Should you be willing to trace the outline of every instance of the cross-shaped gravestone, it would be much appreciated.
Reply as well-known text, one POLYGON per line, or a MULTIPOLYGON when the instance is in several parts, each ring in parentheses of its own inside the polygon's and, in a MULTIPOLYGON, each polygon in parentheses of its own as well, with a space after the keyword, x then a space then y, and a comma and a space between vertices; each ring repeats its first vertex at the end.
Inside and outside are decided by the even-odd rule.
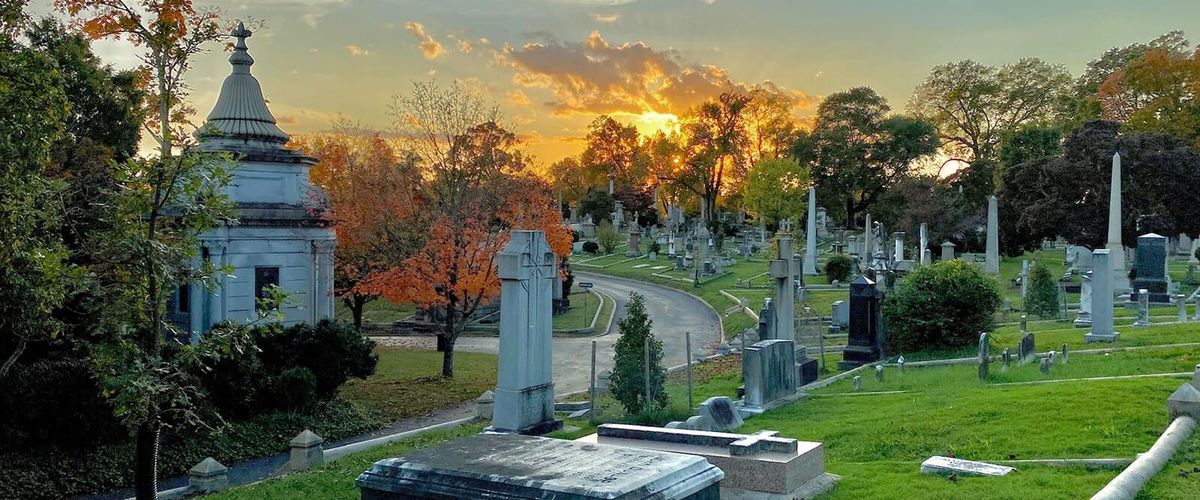
POLYGON ((761 431, 733 442, 729 444, 729 454, 735 456, 746 456, 762 452, 795 453, 798 448, 797 440, 778 437, 778 431, 761 431))

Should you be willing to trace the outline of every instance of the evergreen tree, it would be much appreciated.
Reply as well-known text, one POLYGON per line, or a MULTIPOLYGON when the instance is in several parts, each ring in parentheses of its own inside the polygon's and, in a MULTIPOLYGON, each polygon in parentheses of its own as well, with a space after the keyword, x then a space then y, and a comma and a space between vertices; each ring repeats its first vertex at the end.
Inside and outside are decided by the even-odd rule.
POLYGON ((1037 262, 1030 271, 1030 279, 1024 299, 1024 307, 1026 311, 1032 313, 1041 318, 1046 319, 1058 317, 1059 307, 1059 291, 1047 267, 1037 262))
POLYGON ((626 309, 626 316, 618 323, 620 336, 615 345, 615 367, 611 377, 610 392, 625 408, 628 413, 637 414, 648 409, 652 410, 665 408, 669 402, 664 387, 666 372, 663 362, 663 349, 661 341, 655 338, 651 330, 652 322, 646 314, 643 295, 631 293, 626 309), (650 405, 646 402, 645 351, 646 339, 649 339, 650 369, 650 405))

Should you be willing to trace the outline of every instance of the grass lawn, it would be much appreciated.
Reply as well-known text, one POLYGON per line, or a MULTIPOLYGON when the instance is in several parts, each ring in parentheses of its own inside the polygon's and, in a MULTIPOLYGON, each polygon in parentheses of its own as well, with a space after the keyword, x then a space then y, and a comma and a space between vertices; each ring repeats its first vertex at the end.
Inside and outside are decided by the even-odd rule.
MULTIPOLYGON (((412 316, 416 310, 412 304, 397 304, 381 299, 377 299, 367 303, 364 307, 363 316, 363 323, 389 324, 412 316)), ((354 319, 351 312, 342 301, 337 300, 335 310, 335 317, 342 321, 350 322, 354 319)))
POLYGON ((389 423, 409 417, 426 414, 441 408, 477 398, 483 392, 496 386, 497 355, 455 351, 455 378, 447 380, 441 378, 442 352, 380 347, 375 350, 380 356, 376 374, 365 380, 350 380, 339 390, 343 398, 355 404, 372 418, 382 423, 389 423))

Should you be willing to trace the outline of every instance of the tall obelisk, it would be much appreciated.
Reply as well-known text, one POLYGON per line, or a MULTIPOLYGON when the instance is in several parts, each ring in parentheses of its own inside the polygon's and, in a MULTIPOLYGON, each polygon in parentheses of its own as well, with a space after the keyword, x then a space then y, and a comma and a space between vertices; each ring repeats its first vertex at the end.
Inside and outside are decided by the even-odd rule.
POLYGON ((1109 211, 1108 234, 1106 247, 1109 251, 1109 260, 1111 264, 1113 279, 1111 283, 1113 292, 1118 294, 1125 293, 1129 290, 1129 283, 1126 268, 1126 260, 1122 241, 1121 172, 1121 160, 1119 152, 1113 154, 1111 173, 1110 204, 1109 211))
POLYGON ((803 266, 803 274, 810 276, 817 275, 817 235, 816 200, 815 187, 810 187, 808 195, 808 207, 806 237, 806 249, 803 266))

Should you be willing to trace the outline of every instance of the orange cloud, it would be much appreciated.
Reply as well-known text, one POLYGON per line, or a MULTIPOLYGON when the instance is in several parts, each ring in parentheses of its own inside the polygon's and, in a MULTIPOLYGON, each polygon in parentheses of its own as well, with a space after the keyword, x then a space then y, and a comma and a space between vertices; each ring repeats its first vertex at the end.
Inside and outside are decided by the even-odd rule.
POLYGON ((621 18, 620 14, 604 14, 592 13, 591 15, 592 19, 599 23, 603 23, 607 24, 616 22, 621 18))
POLYGON ((426 32, 424 26, 420 23, 414 21, 410 21, 405 24, 407 30, 412 33, 419 43, 419 47, 424 57, 429 60, 435 60, 445 53, 445 47, 432 36, 426 32))
POLYGON ((676 52, 655 50, 642 42, 613 45, 594 30, 583 43, 547 42, 529 43, 519 48, 506 47, 495 54, 495 60, 515 70, 513 81, 520 86, 548 89, 555 98, 546 104, 555 114, 644 113, 680 114, 700 103, 727 91, 747 92, 754 88, 761 88, 788 96, 798 107, 811 105, 816 101, 802 92, 787 90, 770 83, 751 85, 733 80, 725 69, 716 66, 689 63, 681 59, 676 52))
POLYGON ((346 50, 353 56, 358 57, 367 56, 371 54, 371 51, 356 45, 351 44, 345 46, 346 50))

